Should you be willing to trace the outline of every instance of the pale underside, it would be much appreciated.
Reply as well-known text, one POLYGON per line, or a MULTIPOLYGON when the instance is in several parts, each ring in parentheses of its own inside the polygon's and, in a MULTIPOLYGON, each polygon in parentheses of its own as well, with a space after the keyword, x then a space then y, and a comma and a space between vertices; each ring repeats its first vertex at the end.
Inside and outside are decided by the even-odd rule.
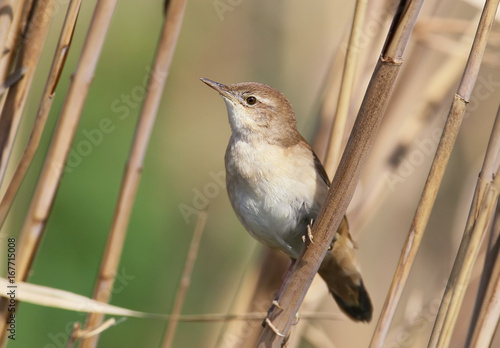
POLYGON ((315 169, 313 155, 309 149, 300 144, 287 148, 268 144, 264 142, 256 142, 252 144, 232 135, 226 153, 226 180, 230 201, 240 220, 251 235, 264 244, 282 251, 293 258, 298 257, 304 245, 302 237, 307 231, 306 227, 318 213, 321 206, 325 199, 328 187, 315 169))

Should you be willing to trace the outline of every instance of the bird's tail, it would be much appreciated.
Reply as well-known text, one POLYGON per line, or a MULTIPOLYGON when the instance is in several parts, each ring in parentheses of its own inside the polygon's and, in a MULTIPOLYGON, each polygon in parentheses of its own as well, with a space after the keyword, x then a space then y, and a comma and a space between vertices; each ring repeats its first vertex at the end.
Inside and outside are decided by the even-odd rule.
POLYGON ((354 244, 350 236, 346 218, 344 218, 336 234, 335 241, 332 248, 326 255, 318 272, 327 284, 328 288, 342 311, 355 321, 362 321, 369 322, 372 317, 373 307, 369 296, 364 286, 358 263, 355 256, 354 244))

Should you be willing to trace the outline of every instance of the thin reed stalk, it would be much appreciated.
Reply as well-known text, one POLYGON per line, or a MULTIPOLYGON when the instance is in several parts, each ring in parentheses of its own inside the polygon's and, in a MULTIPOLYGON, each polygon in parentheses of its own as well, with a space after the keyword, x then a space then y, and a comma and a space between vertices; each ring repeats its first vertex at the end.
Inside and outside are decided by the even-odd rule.
POLYGON ((30 137, 10 182, 0 202, 0 228, 2 227, 19 188, 38 148, 43 132, 52 104, 55 94, 55 90, 64 66, 70 47, 81 3, 81 0, 72 0, 69 5, 55 54, 42 97, 39 106, 30 137))
POLYGON ((411 150, 416 139, 429 131, 429 125, 439 112, 444 102, 446 96, 452 92, 463 71, 463 67, 466 63, 469 47, 465 45, 471 41, 477 28, 476 22, 480 19, 479 13, 474 24, 469 26, 460 40, 462 44, 459 51, 448 52, 448 56, 443 60, 438 69, 431 74, 425 82, 422 93, 412 113, 407 116, 401 125, 398 138, 394 140, 393 134, 397 131, 390 125, 382 125, 379 137, 388 140, 373 149, 372 154, 366 165, 364 177, 364 196, 362 201, 350 214, 351 220, 356 222, 359 226, 363 226, 377 211, 373 206, 378 202, 384 200, 395 187, 397 180, 392 181, 392 174, 397 172, 401 166, 402 162, 401 158, 411 150), (388 185, 391 190, 386 190, 388 185))
POLYGON ((55 7, 55 0, 40 0, 35 3, 33 11, 32 20, 28 23, 27 32, 24 38, 16 65, 16 70, 26 68, 26 72, 25 77, 8 90, 5 102, 0 118, 0 184, 3 180, 19 125, 24 109, 28 95, 44 45, 52 18, 55 7))
MULTIPOLYGON (((500 186, 500 177, 496 176, 495 180, 486 185, 485 191, 480 206, 471 206, 471 212, 473 211, 478 215, 470 214, 467 223, 467 227, 462 240, 443 298, 432 333, 428 347, 438 347, 443 348, 449 346, 453 332, 468 284, 472 273, 472 269, 479 253, 479 250, 493 212, 498 201, 500 186)), ((475 196, 479 196, 478 195, 480 190, 478 189, 475 196)), ((476 201, 476 197, 474 197, 473 203, 476 201)))
POLYGON ((341 86, 338 99, 337 107, 331 130, 325 164, 325 171, 330 174, 334 173, 340 159, 342 151, 342 146, 344 138, 347 118, 350 109, 352 92, 355 81, 355 76, 360 49, 359 46, 361 38, 362 30, 365 20, 368 0, 357 0, 354 12, 354 16, 349 39, 342 76, 341 86))
POLYGON ((174 303, 173 309, 171 314, 172 316, 170 320, 166 331, 165 338, 162 345, 163 348, 169 348, 172 346, 178 322, 178 317, 181 313, 187 291, 191 281, 191 276, 198 253, 200 242, 204 231, 207 218, 208 215, 206 211, 202 211, 198 216, 197 222, 189 249, 180 283, 174 303))
MULTIPOLYGON (((70 86, 69 91, 63 106, 58 124, 36 187, 32 201, 21 231, 17 258, 16 281, 25 281, 40 243, 44 230, 63 171, 64 166, 89 88, 93 79, 96 66, 101 51, 117 0, 100 0, 97 4, 77 68, 70 86)), ((0 314, 0 321, 1 335, 5 336, 6 307, 0 314)))
MULTIPOLYGON (((171 0, 166 7, 167 11, 153 69, 153 73, 148 84, 148 91, 144 101, 137 127, 131 151, 125 171, 120 192, 112 224, 100 269, 99 276, 94 292, 94 299, 103 302, 109 301, 122 251, 128 225, 141 174, 144 158, 163 92, 164 87, 173 57, 183 18, 187 0, 171 0)), ((99 313, 91 313, 87 319, 86 327, 91 328, 99 326, 103 319, 103 315, 99 313)), ((96 347, 99 335, 82 341, 82 348, 96 347)))
MULTIPOLYGON (((487 280, 488 282, 485 287, 481 297, 477 296, 476 305, 478 312, 472 319, 470 323, 469 333, 467 340, 466 347, 476 348, 489 347, 491 346, 500 318, 500 259, 498 251, 498 239, 496 245, 494 252, 492 269, 487 280)), ((495 224, 498 230, 499 218, 498 211, 499 207, 497 202, 497 212, 495 224)))
POLYGON ((486 46, 486 39, 495 13, 491 14, 491 2, 487 2, 481 17, 469 58, 457 92, 454 97, 428 177, 426 182, 408 235, 402 250, 399 262, 390 288, 369 347, 374 348, 381 348, 387 335, 409 273, 413 264, 425 230, 454 144, 466 109, 466 105, 469 99, 479 71, 482 55, 486 46))
POLYGON ((490 139, 476 187, 464 233, 440 307, 429 343, 429 347, 447 347, 449 344, 473 268, 489 221, 497 201, 500 182, 498 178, 493 179, 497 173, 496 161, 500 153, 500 122, 497 117, 490 139))
POLYGON ((267 319, 267 323, 257 347, 280 347, 289 331, 290 327, 295 320, 295 316, 316 273, 323 259, 349 204, 372 146, 402 64, 402 57, 420 11, 423 1, 415 1, 411 2, 401 1, 380 57, 367 90, 355 124, 323 207, 313 227, 313 233, 315 237, 315 243, 308 245, 300 259, 296 262, 290 275, 284 284, 278 301, 282 309, 272 307, 267 319))
MULTIPOLYGON (((500 282, 500 269, 499 246, 498 231, 500 227, 500 218, 499 211, 500 207, 497 202, 496 213, 491 229, 489 241, 479 288, 476 297, 476 301, 473 315, 470 323, 466 346, 471 347, 488 346, 487 341, 491 341, 497 325, 498 317, 498 310, 495 303, 499 301, 498 294, 500 282)), ((500 148, 500 107, 499 107, 488 147, 500 148)), ((494 156, 491 156, 492 161, 494 156)))

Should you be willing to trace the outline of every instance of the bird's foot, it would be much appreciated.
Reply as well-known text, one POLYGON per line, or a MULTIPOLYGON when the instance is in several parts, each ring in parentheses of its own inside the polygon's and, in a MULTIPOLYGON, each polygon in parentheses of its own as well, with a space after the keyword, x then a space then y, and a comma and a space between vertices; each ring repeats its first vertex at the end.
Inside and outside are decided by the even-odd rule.
POLYGON ((307 225, 307 234, 302 236, 302 241, 305 243, 309 242, 312 244, 314 244, 312 231, 311 227, 313 222, 313 220, 311 220, 311 223, 307 225))

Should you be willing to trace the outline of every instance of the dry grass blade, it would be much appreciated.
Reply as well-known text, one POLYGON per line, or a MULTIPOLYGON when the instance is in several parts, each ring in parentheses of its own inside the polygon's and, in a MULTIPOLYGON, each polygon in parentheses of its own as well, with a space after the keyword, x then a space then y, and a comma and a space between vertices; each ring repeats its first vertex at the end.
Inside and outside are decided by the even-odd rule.
POLYGON ((191 276, 197 256, 201 238, 203 234, 208 214, 206 211, 202 211, 199 215, 193 236, 190 245, 179 288, 177 293, 172 312, 172 317, 169 322, 162 347, 167 348, 171 347, 175 336, 178 320, 176 319, 181 313, 185 297, 191 281, 191 276))
POLYGON ((386 108, 402 63, 402 56, 421 8, 423 1, 416 1, 410 2, 402 1, 394 20, 385 45, 367 90, 355 124, 323 207, 313 227, 313 233, 315 237, 315 244, 311 244, 306 248, 304 253, 295 264, 291 273, 283 287, 278 301, 283 309, 271 308, 267 321, 272 322, 274 330, 270 325, 266 325, 257 347, 280 347, 292 324, 295 320, 295 316, 314 277, 324 257, 338 227, 343 217, 354 192, 386 108))
POLYGON ((27 33, 26 38, 23 42, 16 65, 16 70, 27 68, 24 78, 12 87, 8 91, 0 119, 0 184, 3 180, 21 118, 28 95, 42 51, 52 18, 52 13, 55 8, 55 0, 40 0, 35 3, 34 12, 27 28, 27 33))
POLYGON ((343 140, 344 138, 346 122, 351 101, 351 97, 355 79, 355 75, 359 53, 360 52, 359 45, 360 40, 367 10, 367 0, 357 0, 355 8, 354 17, 347 49, 342 77, 341 87, 338 99, 337 107, 331 130, 330 140, 326 157, 325 168, 328 174, 334 173, 340 159, 343 140))
MULTIPOLYGON (((33 259, 38 248, 62 173, 64 164, 82 111, 85 99, 92 81, 99 56, 101 51, 117 0, 102 0, 97 3, 96 8, 77 68, 61 112, 60 118, 45 162, 26 218, 21 232, 17 258, 16 281, 23 281, 27 278, 33 259)), ((4 328, 6 311, 3 310, 0 318, 1 322, 2 336, 6 332, 4 328)))
MULTIPOLYGON (((158 314, 135 311, 100 302, 78 294, 55 288, 23 282, 16 283, 17 289, 17 300, 37 305, 74 311, 83 312, 98 312, 112 315, 133 317, 161 319, 167 319, 169 316, 158 314)), ((0 284, 3 290, 0 296, 7 298, 9 297, 7 291, 9 283, 8 279, 1 277, 0 284)))
POLYGON ((487 37, 498 3, 494 4, 490 1, 485 6, 467 64, 461 81, 449 112, 447 120, 426 182, 406 241, 403 247, 399 262, 394 277, 375 330, 370 347, 381 348, 387 334, 409 273, 413 264, 431 212, 454 144, 465 112, 466 106, 478 74, 482 55, 486 46, 487 37), (491 7, 495 11, 491 14, 491 7))
MULTIPOLYGON (((182 22, 187 0, 171 0, 169 4, 151 78, 148 85, 148 92, 146 96, 138 123, 132 147, 122 183, 121 189, 102 262, 96 287, 94 293, 94 298, 100 301, 108 302, 112 291, 116 270, 118 266, 133 205, 149 140, 163 92, 164 86, 173 57, 182 22)), ((102 321, 103 316, 99 314, 91 314, 87 321, 86 328, 98 326, 102 321)), ((82 348, 96 347, 98 339, 98 335, 82 342, 82 348)))
POLYGON ((4 195, 0 202, 0 227, 2 226, 14 199, 27 171, 36 152, 51 108, 55 90, 65 62, 69 50, 81 3, 81 0, 72 0, 69 5, 53 61, 46 84, 44 89, 30 137, 21 158, 4 195))
POLYGON ((103 322, 102 324, 95 328, 91 330, 79 330, 74 333, 75 339, 76 340, 88 338, 98 335, 109 328, 113 326, 118 324, 118 322, 113 318, 109 318, 109 319, 103 322))
MULTIPOLYGON (((82 295, 55 288, 23 282, 16 283, 18 291, 18 300, 36 305, 73 311, 89 313, 95 311, 105 314, 126 317, 130 317, 165 320, 175 320, 181 322, 219 322, 239 320, 245 321, 250 320, 262 321, 265 318, 266 312, 255 312, 236 314, 218 313, 214 313, 194 315, 170 315, 137 311, 124 308, 97 301, 82 295)), ((325 312, 304 312, 300 314, 302 319, 329 320, 344 320, 345 318, 340 314, 325 312)), ((8 290, 9 280, 0 276, 0 285, 3 290, 0 294, 1 297, 8 298, 8 290)))

